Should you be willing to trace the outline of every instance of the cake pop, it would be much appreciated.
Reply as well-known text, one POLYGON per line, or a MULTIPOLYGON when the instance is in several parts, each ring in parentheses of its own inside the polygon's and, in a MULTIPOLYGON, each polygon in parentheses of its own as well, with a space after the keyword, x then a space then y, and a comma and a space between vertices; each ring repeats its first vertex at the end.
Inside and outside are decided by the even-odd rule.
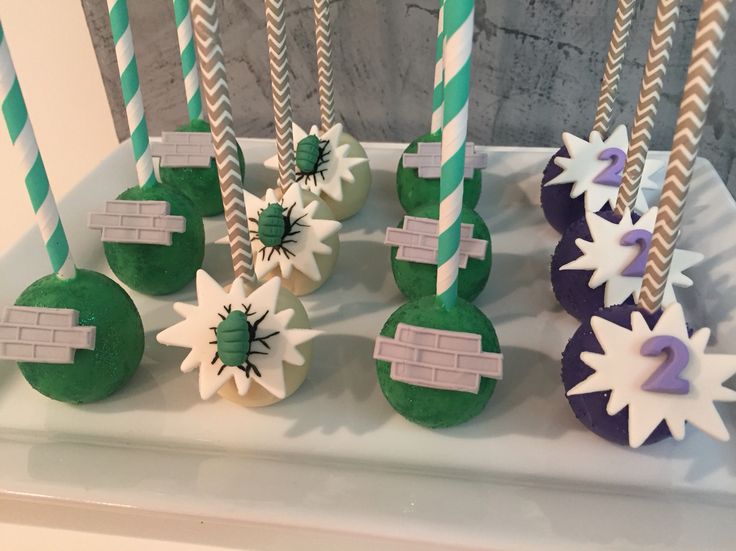
MULTIPOLYGON (((360 143, 345 131, 342 124, 336 122, 334 102, 334 88, 329 0, 313 0, 315 27, 320 106, 320 127, 312 126, 308 133, 294 123, 293 138, 296 145, 297 165, 296 180, 304 189, 320 197, 333 212, 335 219, 340 221, 351 217, 361 209, 367 198, 370 189, 372 177, 366 152, 360 143)), ((266 160, 265 166, 274 169, 279 168, 276 156, 266 160)))
MULTIPOLYGON (((440 194, 439 190, 440 184, 439 174, 435 177, 423 177, 415 166, 405 166, 405 160, 416 156, 420 148, 420 144, 441 143, 442 133, 444 97, 444 75, 443 52, 444 42, 443 17, 445 0, 440 0, 440 4, 438 16, 434 85, 432 99, 433 107, 430 132, 419 137, 408 145, 400 158, 396 174, 397 190, 398 196, 403 208, 408 212, 427 203, 437 203, 440 194)), ((472 209, 477 205, 480 196, 482 179, 480 168, 475 168, 463 181, 463 205, 472 209)), ((485 161, 481 166, 485 169, 485 161)))
POLYGON ((0 358, 16 360, 21 373, 32 387, 49 398, 76 404, 93 402, 107 397, 125 385, 138 368, 144 350, 144 338, 142 322, 134 303, 121 287, 103 274, 76 268, 59 214, 2 28, 0 23, 0 94, 3 99, 3 114, 13 145, 25 174, 25 183, 54 273, 40 278, 27 287, 16 300, 15 306, 6 308, 0 321, 0 358))
POLYGON ((202 263, 204 255, 204 228, 198 208, 183 194, 176 190, 159 184, 155 177, 139 82, 137 67, 125 0, 108 0, 109 13, 129 126, 139 185, 122 192, 112 204, 108 203, 104 212, 90 214, 90 228, 101 229, 105 254, 111 269, 122 282, 141 293, 159 295, 175 292, 189 283, 202 263), (170 224, 177 226, 171 231, 161 232, 160 224, 170 224))
POLYGON ((627 133, 625 127, 618 127, 609 134, 612 113, 617 93, 619 80, 632 22, 635 14, 636 0, 618 0, 611 38, 609 44, 604 74, 601 83, 593 129, 588 140, 577 137, 567 132, 563 133, 563 147, 555 153, 545 168, 541 188, 541 203, 546 219, 560 234, 569 225, 583 216, 586 210, 596 211, 604 206, 606 199, 615 200, 616 189, 625 160, 627 133), (588 190, 593 190, 594 200, 588 198, 588 190))
MULTIPOLYGON (((189 122, 177 128, 176 133, 203 133, 209 139, 210 129, 209 125, 204 119, 201 96, 199 74, 197 69, 192 27, 188 0, 172 0, 177 30, 182 72, 185 88, 189 122)), ((214 156, 206 162, 206 166, 188 166, 180 161, 172 164, 162 163, 159 168, 159 175, 163 184, 172 188, 188 197, 204 216, 213 216, 223 213, 223 208, 214 156)), ((238 154, 244 179, 245 164, 242 152, 238 144, 238 154)), ((154 151, 154 157, 161 156, 154 151)))

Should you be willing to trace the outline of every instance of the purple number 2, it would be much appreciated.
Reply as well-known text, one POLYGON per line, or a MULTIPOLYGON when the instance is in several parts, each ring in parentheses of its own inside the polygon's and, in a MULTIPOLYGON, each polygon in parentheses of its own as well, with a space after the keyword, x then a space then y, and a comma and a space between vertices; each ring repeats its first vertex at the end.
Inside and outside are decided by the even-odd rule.
POLYGON ((687 345, 677 338, 672 336, 661 335, 652 337, 645 342, 640 349, 640 353, 645 356, 654 357, 666 352, 667 358, 642 385, 641 389, 646 391, 682 395, 689 393, 689 382, 679 377, 688 364, 690 355, 687 345))
POLYGON ((619 186, 622 177, 621 173, 625 165, 626 153, 622 150, 618 148, 607 148, 601 152, 598 158, 599 160, 610 161, 609 165, 593 179, 593 183, 610 186, 619 186))
POLYGON ((626 233, 621 239, 620 244, 626 246, 632 246, 636 245, 640 248, 637 256, 622 270, 621 275, 635 277, 643 277, 645 270, 646 262, 652 238, 652 233, 644 229, 633 229, 626 233))

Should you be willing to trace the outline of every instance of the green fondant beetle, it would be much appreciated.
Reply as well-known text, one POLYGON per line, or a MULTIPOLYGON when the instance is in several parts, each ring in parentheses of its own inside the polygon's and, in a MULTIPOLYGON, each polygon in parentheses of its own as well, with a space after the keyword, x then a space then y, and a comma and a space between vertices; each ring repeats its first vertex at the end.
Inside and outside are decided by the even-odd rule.
POLYGON ((304 173, 315 173, 320 156, 320 140, 314 135, 308 135, 298 143, 296 153, 296 164, 300 171, 304 173))
POLYGON ((231 366, 239 366, 246 360, 250 351, 250 343, 249 328, 245 313, 238 310, 230 312, 226 318, 220 322, 217 328, 217 352, 220 359, 224 365, 231 366))
POLYGON ((271 203, 259 214, 258 223, 258 235, 261 242, 268 247, 274 247, 278 246, 282 243, 286 228, 286 224, 284 218, 284 209, 279 203, 271 203))

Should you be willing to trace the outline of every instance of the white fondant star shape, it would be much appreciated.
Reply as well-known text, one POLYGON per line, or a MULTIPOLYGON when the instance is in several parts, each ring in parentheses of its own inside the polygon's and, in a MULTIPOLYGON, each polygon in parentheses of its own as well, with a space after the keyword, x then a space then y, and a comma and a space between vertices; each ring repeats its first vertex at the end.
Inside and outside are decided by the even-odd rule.
MULTIPOLYGON (((325 243, 326 239, 338 233, 342 226, 340 222, 330 219, 315 218, 315 213, 319 205, 317 201, 313 200, 304 206, 304 191, 300 186, 290 185, 282 199, 278 199, 274 190, 268 189, 263 199, 244 190, 244 196, 249 217, 249 229, 254 257, 254 263, 256 274, 259 279, 278 267, 283 278, 290 278, 294 268, 314 281, 320 280, 321 276, 315 255, 333 254, 332 248, 325 243), (287 250, 264 246, 258 237, 258 216, 270 203, 277 203, 286 209, 284 213, 292 226, 287 232, 283 246, 287 250)), ((217 244, 229 244, 226 236, 217 240, 217 244)))
MULTIPOLYGON (((588 286, 593 289, 605 284, 604 297, 604 306, 610 306, 622 303, 632 295, 637 303, 639 296, 643 277, 621 275, 624 271, 641 252, 639 246, 628 246, 620 244, 623 236, 635 229, 642 229, 652 233, 654 229, 657 213, 656 207, 646 212, 636 223, 632 223, 632 218, 628 208, 618 224, 607 220, 595 213, 587 212, 586 219, 592 238, 592 242, 579 238, 574 242, 583 253, 578 258, 560 267, 560 270, 593 270, 588 286)), ((700 253, 681 249, 675 249, 663 297, 663 306, 668 305, 676 301, 674 286, 686 288, 692 285, 693 281, 682 272, 703 260, 704 256, 700 253)))
MULTIPOLYGON (((311 175, 302 174, 297 170, 297 181, 304 189, 319 195, 323 194, 336 201, 343 201, 343 185, 354 183, 355 179, 352 173, 352 168, 368 161, 366 157, 348 157, 349 144, 339 144, 343 131, 342 123, 336 123, 327 131, 321 134, 317 126, 312 126, 309 133, 318 137, 326 155, 325 162, 318 173, 311 175)), ((301 140, 305 138, 308 134, 295 123, 293 129, 293 138, 295 150, 301 140)), ((265 161, 264 165, 268 168, 278 169, 278 158, 274 156, 265 161)))
POLYGON ((705 350, 711 331, 706 328, 698 330, 690 338, 681 304, 675 303, 666 308, 654 328, 650 329, 641 313, 637 311, 631 312, 631 330, 599 317, 591 318, 592 329, 603 350, 603 354, 583 352, 580 359, 595 372, 567 392, 570 396, 610 390, 606 413, 613 416, 628 406, 629 445, 635 448, 640 446, 663 420, 675 439, 682 440, 685 435, 685 422, 691 423, 718 440, 729 440, 728 431, 714 405, 714 401, 736 401, 736 392, 722 385, 736 373, 736 355, 706 354, 705 350), (685 394, 672 394, 645 390, 641 387, 664 362, 664 353, 657 356, 645 356, 640 353, 643 344, 654 336, 669 336, 677 339, 687 347, 690 359, 678 376, 689 383, 689 391, 685 394))
POLYGON ((281 283, 279 278, 273 278, 247 295, 242 278, 236 278, 228 292, 203 270, 199 270, 196 277, 197 305, 176 302, 173 309, 185 319, 159 333, 156 340, 161 344, 192 349, 181 364, 181 371, 186 373, 199 368, 199 391, 202 399, 210 399, 226 382, 233 379, 240 395, 245 395, 254 381, 278 398, 284 398, 286 393, 284 374, 284 364, 303 365, 305 360, 297 347, 315 337, 320 332, 308 329, 290 329, 288 325, 294 313, 292 309, 275 311, 281 283), (237 310, 245 312, 250 326, 265 315, 257 327, 255 337, 262 339, 251 342, 251 351, 247 359, 257 366, 260 376, 252 370, 248 374, 242 366, 226 366, 219 359, 217 352, 217 337, 215 329, 228 313, 237 310))
MULTIPOLYGON (((570 197, 575 198, 584 194, 585 207, 586 211, 597 212, 608 202, 612 209, 615 205, 619 187, 594 182, 603 171, 610 166, 611 161, 598 159, 602 152, 610 148, 617 148, 626 153, 628 148, 628 135, 625 125, 619 125, 605 141, 599 132, 592 131, 587 141, 567 132, 563 133, 562 139, 570 157, 557 157, 554 162, 563 170, 559 175, 544 185, 572 184, 570 197)), ((647 157, 643 168, 640 185, 640 191, 637 195, 634 210, 640 213, 646 212, 648 205, 642 189, 656 189, 660 186, 653 179, 654 174, 660 172, 664 165, 664 161, 647 157)))

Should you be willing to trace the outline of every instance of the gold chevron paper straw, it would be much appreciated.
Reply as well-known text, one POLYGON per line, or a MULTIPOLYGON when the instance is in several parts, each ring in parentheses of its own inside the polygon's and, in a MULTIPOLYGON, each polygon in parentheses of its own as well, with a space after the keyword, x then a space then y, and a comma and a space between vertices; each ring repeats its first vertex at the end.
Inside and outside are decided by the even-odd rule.
POLYGON ((335 124, 334 89, 331 37, 331 27, 329 5, 329 0, 314 0, 313 5, 315 25, 318 77, 319 84, 321 129, 324 133, 335 124))
POLYGON ((638 305, 652 314, 660 307, 676 243, 679 236, 683 211, 694 163, 696 158, 720 56, 732 0, 703 0, 679 113, 674 134, 673 143, 649 252, 638 305))
POLYGON ((664 79, 679 15, 680 0, 659 0, 641 85, 624 171, 614 211, 621 217, 626 209, 633 210, 639 188, 643 168, 649 148, 664 79))
POLYGON ((293 142, 292 111, 290 94, 289 73, 284 15, 284 0, 265 0, 266 22, 272 92, 272 98, 276 136, 276 141, 278 164, 278 186, 283 195, 295 179, 295 158, 293 142))
POLYGON ((611 115, 617 92, 620 74, 626 49, 631 25, 634 15, 637 0, 619 0, 617 7, 611 39, 609 45, 603 79, 601 85, 593 130, 604 136, 609 132, 611 115))
POLYGON ((243 277, 249 284, 256 285, 256 276, 254 270, 242 181, 228 85, 223 52, 220 41, 216 0, 191 0, 191 12, 194 24, 197 53, 205 96, 205 102, 210 122, 216 162, 225 212, 225 217, 235 277, 243 277))

